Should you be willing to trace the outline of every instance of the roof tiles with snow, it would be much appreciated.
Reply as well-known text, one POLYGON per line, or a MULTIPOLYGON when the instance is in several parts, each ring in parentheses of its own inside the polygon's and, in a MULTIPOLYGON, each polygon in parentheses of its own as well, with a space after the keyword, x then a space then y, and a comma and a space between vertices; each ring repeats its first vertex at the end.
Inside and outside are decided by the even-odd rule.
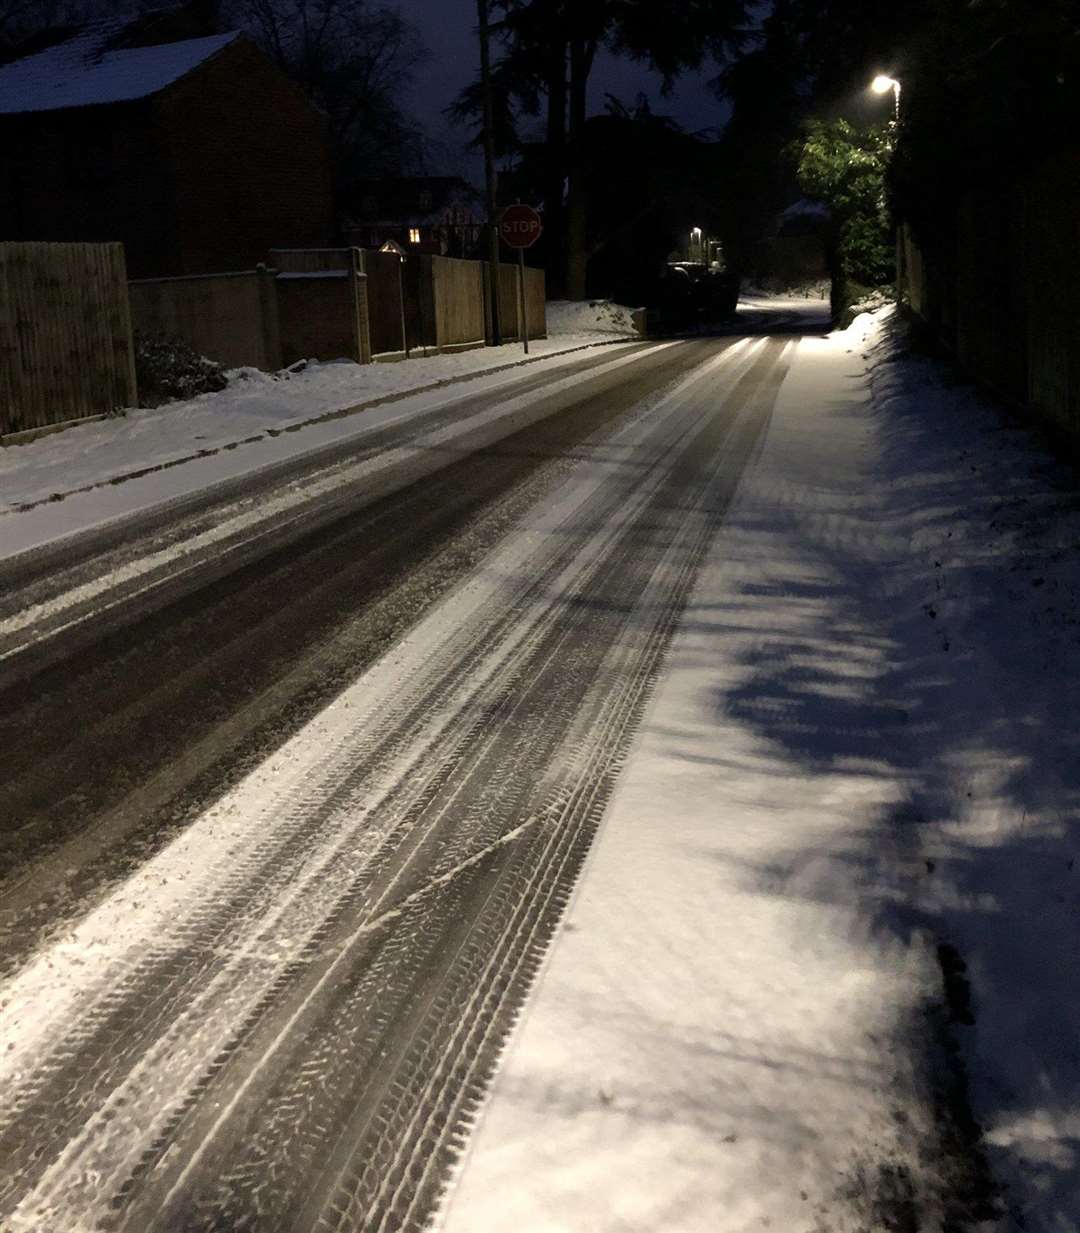
POLYGON ((181 78, 240 37, 239 31, 149 46, 109 48, 109 41, 116 28, 115 23, 93 23, 73 38, 0 68, 0 116, 118 103, 149 97, 181 78))

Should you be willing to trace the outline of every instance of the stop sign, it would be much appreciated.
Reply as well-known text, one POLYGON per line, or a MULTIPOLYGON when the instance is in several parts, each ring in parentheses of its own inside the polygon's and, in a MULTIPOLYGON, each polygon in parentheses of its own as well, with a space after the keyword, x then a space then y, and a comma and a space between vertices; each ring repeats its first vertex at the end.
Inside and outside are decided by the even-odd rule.
POLYGON ((515 204, 505 208, 500 218, 499 228, 503 241, 509 246, 516 249, 528 248, 536 242, 542 233, 543 226, 540 214, 529 205, 515 204))

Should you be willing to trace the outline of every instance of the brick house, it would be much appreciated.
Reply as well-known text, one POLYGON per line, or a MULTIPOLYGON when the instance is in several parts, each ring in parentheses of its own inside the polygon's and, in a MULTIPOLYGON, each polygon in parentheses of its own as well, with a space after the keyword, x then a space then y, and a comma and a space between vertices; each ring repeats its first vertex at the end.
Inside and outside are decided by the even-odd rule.
POLYGON ((104 20, 40 36, 0 69, 0 240, 123 241, 132 278, 244 269, 266 259, 270 247, 322 247, 335 239, 332 169, 326 124, 299 89, 239 32, 207 34, 190 9, 152 11, 132 20, 104 20))
POLYGON ((463 178, 451 176, 356 178, 342 192, 343 233, 348 244, 376 250, 388 242, 403 251, 471 257, 476 255, 482 237, 483 217, 480 207, 480 194, 463 178))

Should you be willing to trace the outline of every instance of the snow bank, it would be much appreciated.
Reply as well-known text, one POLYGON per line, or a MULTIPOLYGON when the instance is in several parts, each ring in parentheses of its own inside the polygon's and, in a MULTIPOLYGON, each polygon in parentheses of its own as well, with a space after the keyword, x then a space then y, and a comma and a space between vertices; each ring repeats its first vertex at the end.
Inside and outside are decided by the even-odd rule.
POLYGON ((878 306, 875 310, 858 313, 846 329, 834 331, 830 337, 836 342, 849 350, 853 350, 863 345, 871 338, 875 338, 883 325, 893 317, 895 310, 895 305, 878 306))
POLYGON ((595 300, 586 302, 552 301, 547 304, 547 319, 549 336, 566 336, 600 334, 604 335, 637 336, 633 321, 634 309, 606 300, 595 300))
MULTIPOLYGON (((441 384, 511 368, 525 359, 520 345, 510 344, 449 355, 439 355, 398 363, 360 365, 350 361, 310 362, 301 371, 270 374, 250 367, 231 371, 228 389, 155 408, 134 409, 104 421, 82 425, 21 445, 0 449, 0 541, 3 536, 3 518, 22 507, 116 481, 131 474, 184 462, 186 466, 198 466, 207 456, 226 449, 234 452, 232 472, 243 471, 245 459, 255 468, 260 462, 258 446, 274 435, 288 431, 293 453, 305 449, 304 434, 296 430, 318 417, 441 384)), ((530 343, 530 359, 552 357, 596 344, 596 334, 566 334, 530 343)))

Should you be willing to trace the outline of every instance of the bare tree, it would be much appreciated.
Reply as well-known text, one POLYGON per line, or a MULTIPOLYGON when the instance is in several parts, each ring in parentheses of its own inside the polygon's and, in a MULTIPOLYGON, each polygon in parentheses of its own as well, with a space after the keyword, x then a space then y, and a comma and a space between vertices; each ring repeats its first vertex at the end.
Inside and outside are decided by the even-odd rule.
POLYGON ((423 138, 418 128, 403 112, 398 99, 426 54, 418 34, 396 9, 362 0, 228 0, 223 9, 222 20, 245 29, 284 71, 294 78, 313 102, 327 114, 343 172, 369 174, 410 169, 422 160, 423 138))

